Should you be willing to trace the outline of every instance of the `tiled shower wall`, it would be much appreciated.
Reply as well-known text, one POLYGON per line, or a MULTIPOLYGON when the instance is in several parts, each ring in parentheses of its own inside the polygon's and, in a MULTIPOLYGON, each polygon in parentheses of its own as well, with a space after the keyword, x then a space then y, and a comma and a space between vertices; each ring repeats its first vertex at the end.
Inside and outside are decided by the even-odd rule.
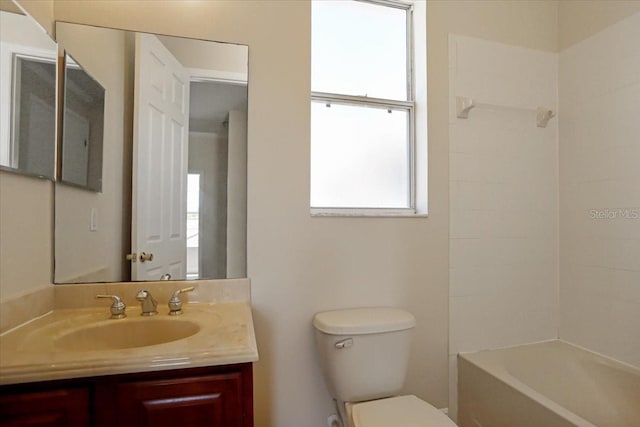
POLYGON ((640 368, 640 92, 640 14, 636 14, 565 50, 557 55, 456 36, 450 37, 450 191, 451 209, 450 236, 450 411, 456 415, 456 353, 472 351, 558 337, 640 368), (546 129, 535 128, 533 116, 515 107, 545 106, 557 111, 556 92, 559 96, 560 117, 553 118, 546 129), (455 95, 467 96, 492 106, 472 109, 468 119, 455 118, 455 95))
POLYGON ((560 54, 560 108, 562 116, 560 127, 560 338, 628 363, 640 367, 640 13, 638 13, 567 49, 560 54))
POLYGON ((554 117, 545 129, 536 126, 536 107, 545 107, 557 112, 558 55, 466 37, 451 35, 450 40, 450 274, 450 412, 456 417, 456 353, 466 352, 556 338, 558 302, 558 120, 554 117), (471 109, 468 120, 456 118, 455 96, 466 96, 486 105, 471 109))

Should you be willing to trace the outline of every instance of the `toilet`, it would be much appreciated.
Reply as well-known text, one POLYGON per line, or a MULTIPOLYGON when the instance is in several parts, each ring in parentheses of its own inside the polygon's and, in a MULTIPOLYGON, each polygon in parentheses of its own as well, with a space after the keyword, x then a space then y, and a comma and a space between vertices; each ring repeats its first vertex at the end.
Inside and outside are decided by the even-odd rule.
POLYGON ((412 395, 397 396, 403 385, 408 365, 412 330, 416 324, 414 316, 409 312, 395 308, 377 307, 336 310, 317 313, 313 320, 317 348, 320 362, 329 392, 336 401, 344 427, 450 427, 456 425, 445 414, 426 402, 412 395))

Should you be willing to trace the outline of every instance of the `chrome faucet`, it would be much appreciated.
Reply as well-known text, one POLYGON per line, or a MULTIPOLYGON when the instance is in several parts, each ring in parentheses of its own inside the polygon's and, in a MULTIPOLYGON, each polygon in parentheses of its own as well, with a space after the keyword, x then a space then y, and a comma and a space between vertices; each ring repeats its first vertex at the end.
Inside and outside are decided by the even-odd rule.
POLYGON ((140 290, 136 296, 136 300, 141 302, 141 311, 142 309, 141 316, 152 316, 158 313, 156 309, 157 307, 157 302, 147 290, 140 290))

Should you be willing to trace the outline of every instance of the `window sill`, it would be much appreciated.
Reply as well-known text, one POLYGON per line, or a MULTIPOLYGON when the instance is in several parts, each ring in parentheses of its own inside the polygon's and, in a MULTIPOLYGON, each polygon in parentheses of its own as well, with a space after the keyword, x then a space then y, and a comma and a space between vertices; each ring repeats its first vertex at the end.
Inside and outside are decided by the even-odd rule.
POLYGON ((427 218, 428 214, 425 212, 417 212, 411 209, 377 209, 373 208, 369 209, 354 208, 350 209, 346 208, 310 208, 310 213, 312 217, 380 217, 403 218, 427 218))

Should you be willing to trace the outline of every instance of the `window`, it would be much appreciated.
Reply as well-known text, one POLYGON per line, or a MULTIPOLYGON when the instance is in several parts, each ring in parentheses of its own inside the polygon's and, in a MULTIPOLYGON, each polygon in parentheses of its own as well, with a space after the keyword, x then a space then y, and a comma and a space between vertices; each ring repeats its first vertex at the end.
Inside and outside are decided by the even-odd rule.
POLYGON ((312 4, 311 183, 310 207, 314 214, 378 215, 411 214, 418 212, 416 201, 415 128, 416 107, 414 81, 414 60, 412 40, 413 5, 404 2, 383 0, 350 1, 314 0, 312 4))

